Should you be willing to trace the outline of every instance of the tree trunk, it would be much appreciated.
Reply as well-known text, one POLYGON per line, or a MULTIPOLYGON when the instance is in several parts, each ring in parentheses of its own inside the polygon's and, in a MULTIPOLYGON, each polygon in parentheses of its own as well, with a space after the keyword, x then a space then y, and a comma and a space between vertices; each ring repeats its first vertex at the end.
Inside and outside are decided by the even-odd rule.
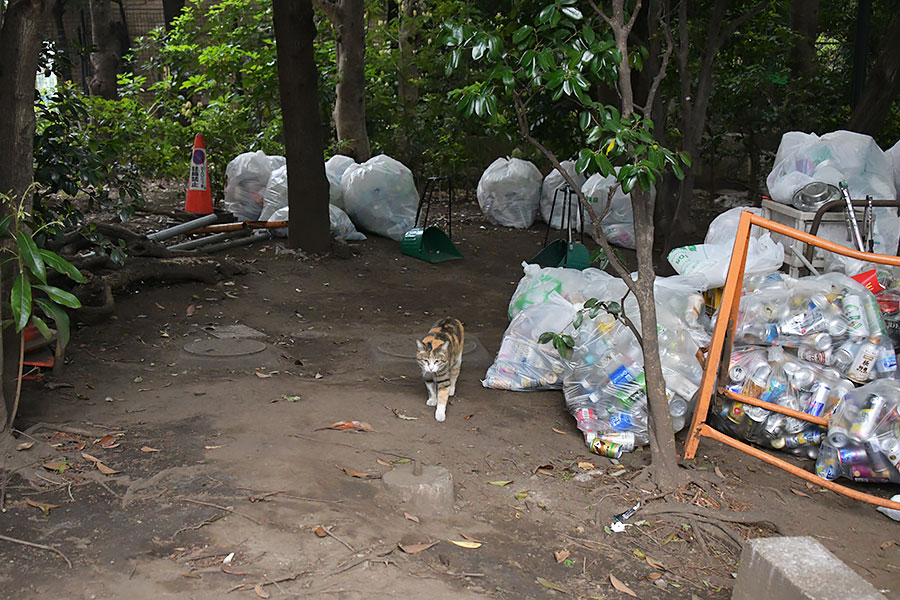
POLYGON ((635 292, 640 311, 642 344, 646 389, 648 400, 648 427, 650 443, 652 479, 661 490, 672 490, 686 483, 686 478, 678 468, 674 432, 669 411, 664 378, 660 361, 654 288, 655 274, 653 254, 654 227, 653 223, 654 203, 650 193, 636 188, 631 193, 635 224, 643 224, 635 228, 638 274, 635 292))
POLYGON ((120 59, 117 48, 119 44, 110 4, 110 0, 90 0, 89 5, 91 25, 91 36, 93 51, 90 55, 92 74, 88 82, 88 89, 90 94, 100 96, 107 99, 115 99, 117 94, 116 83, 120 59))
MULTIPOLYGON (((875 136, 890 112, 893 101, 900 89, 900 35, 887 35, 883 49, 871 71, 858 103, 853 110, 848 126, 850 130, 875 136)), ((886 31, 895 31, 900 24, 900 17, 894 15, 886 31)))
POLYGON ((413 130, 416 126, 415 111, 419 96, 419 89, 414 80, 418 77, 418 71, 415 59, 415 39, 417 30, 416 11, 418 0, 401 0, 400 17, 398 32, 399 63, 398 76, 398 95, 401 107, 401 125, 398 129, 395 144, 401 160, 415 172, 420 161, 421 152, 410 152, 410 143, 413 136, 413 130))
POLYGON ((329 199, 329 186, 325 173, 321 126, 318 109, 318 75, 315 61, 313 43, 316 34, 311 0, 274 0, 273 7, 281 103, 284 125, 287 168, 289 176, 288 189, 290 224, 288 242, 290 247, 317 253, 327 252, 330 248, 329 199))
POLYGON ((55 0, 52 9, 52 14, 55 27, 57 50, 63 59, 54 61, 54 72, 59 82, 71 82, 73 78, 72 67, 72 63, 69 51, 69 44, 63 20, 67 3, 67 0, 55 0))
POLYGON ((174 19, 179 16, 184 6, 184 0, 162 0, 165 25, 166 31, 171 31, 173 22, 174 19))
POLYGON ((791 0, 790 5, 790 27, 795 37, 789 55, 789 64, 793 80, 799 77, 808 77, 814 74, 816 70, 816 53, 815 44, 818 33, 819 7, 819 0, 791 0))
POLYGON ((337 35, 337 66, 338 82, 336 86, 336 100, 334 112, 334 118, 338 140, 343 147, 342 152, 352 157, 358 162, 364 162, 372 156, 366 128, 365 105, 365 9, 363 0, 340 0, 339 22, 335 24, 337 35))
MULTIPOLYGON (((33 142, 35 126, 34 102, 35 80, 40 48, 39 23, 48 5, 42 0, 13 0, 7 5, 0 33, 0 147, 4 148, 4 156, 0 163, 0 193, 17 200, 25 198, 24 209, 31 212, 30 191, 33 174, 33 142)), ((18 353, 19 336, 7 329, 3 333, 0 348, 0 362, 3 366, 0 405, 2 425, 6 426, 7 405, 13 401, 15 386, 15 374, 18 370, 18 353)), ((5 297, 8 289, 8 267, 0 278, 0 298, 5 297)), ((9 213, 9 205, 3 202, 0 206, 0 217, 9 213)), ((4 319, 9 308, 4 308, 4 319)))

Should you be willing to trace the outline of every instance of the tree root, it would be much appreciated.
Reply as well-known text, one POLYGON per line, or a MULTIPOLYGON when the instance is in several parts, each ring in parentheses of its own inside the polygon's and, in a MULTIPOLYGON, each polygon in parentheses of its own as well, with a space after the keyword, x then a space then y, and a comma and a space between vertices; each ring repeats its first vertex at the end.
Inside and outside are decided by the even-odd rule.
POLYGON ((45 550, 53 552, 59 555, 66 563, 71 570, 73 565, 66 555, 55 547, 31 542, 3 535, 0 535, 0 540, 8 541, 9 542, 45 550))
POLYGON ((722 524, 731 523, 747 525, 764 524, 771 526, 778 533, 782 535, 789 535, 789 528, 772 515, 760 512, 737 512, 721 509, 711 509, 698 506, 671 502, 666 502, 643 507, 640 512, 641 517, 646 517, 659 515, 674 516, 680 515, 689 520, 694 520, 720 530, 726 535, 739 547, 743 543, 743 539, 735 532, 722 524))

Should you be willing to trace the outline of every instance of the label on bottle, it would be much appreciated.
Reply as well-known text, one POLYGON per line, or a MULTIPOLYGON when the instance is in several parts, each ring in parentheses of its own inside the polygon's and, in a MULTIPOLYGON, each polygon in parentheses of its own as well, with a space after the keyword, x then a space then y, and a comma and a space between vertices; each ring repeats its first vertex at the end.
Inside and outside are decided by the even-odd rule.
POLYGON ((634 427, 634 423, 630 413, 624 412, 610 413, 610 426, 617 431, 628 431, 634 427))

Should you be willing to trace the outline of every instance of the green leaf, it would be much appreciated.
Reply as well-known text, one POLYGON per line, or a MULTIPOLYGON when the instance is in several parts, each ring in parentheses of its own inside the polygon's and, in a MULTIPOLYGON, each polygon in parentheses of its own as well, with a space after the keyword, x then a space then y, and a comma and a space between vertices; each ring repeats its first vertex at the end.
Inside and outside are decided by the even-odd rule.
POLYGON ((531 32, 533 28, 528 25, 524 25, 515 32, 513 34, 512 39, 513 43, 517 44, 521 42, 527 38, 531 32))
POLYGON ((14 215, 10 214, 4 217, 0 222, 0 236, 6 236, 8 231, 9 226, 12 220, 13 216, 14 215))
POLYGON ((33 286, 45 292, 53 302, 71 308, 76 309, 82 307, 79 299, 72 294, 55 286, 45 285, 36 285, 33 286))
POLYGON ((582 325, 583 319, 583 314, 580 310, 576 315, 573 321, 573 326, 576 330, 578 328, 582 325))
POLYGON ((575 164, 575 170, 579 173, 584 173, 591 161, 592 157, 592 152, 588 149, 582 149, 579 153, 578 157, 575 164))
POLYGON ((41 282, 46 283, 46 271, 44 262, 35 243, 32 238, 23 231, 16 232, 16 240, 19 254, 25 264, 34 276, 38 278, 41 282))
POLYGON ((85 283, 85 279, 82 273, 73 265, 68 261, 52 251, 40 249, 39 252, 44 262, 56 271, 60 273, 64 274, 77 283, 85 283))
POLYGON ((590 309, 591 308, 597 305, 599 299, 595 298, 589 298, 584 304, 584 308, 590 309))
POLYGON ((692 166, 690 155, 685 152, 679 152, 678 155, 679 158, 685 166, 690 167, 692 166))
POLYGON ((15 280, 11 292, 10 301, 17 333, 19 332, 27 325, 31 315, 32 305, 32 294, 31 285, 25 273, 20 273, 15 280))
POLYGON ((545 332, 541 334, 538 340, 539 344, 544 344, 549 342, 554 339, 555 334, 552 332, 545 332))
POLYGON ((618 316, 621 312, 621 305, 617 302, 611 301, 606 304, 606 310, 614 316, 618 316))
POLYGON ((586 130, 590 124, 591 115, 589 111, 585 110, 580 113, 579 118, 579 125, 582 130, 586 130))
POLYGON ((33 314, 31 317, 31 322, 38 330, 45 339, 49 339, 52 335, 50 330, 45 321, 38 316, 33 314))
POLYGON ((570 6, 562 7, 562 12, 567 16, 573 20, 581 20, 583 17, 581 11, 574 7, 570 6))
POLYGON ((46 316, 52 319, 56 325, 58 342, 63 349, 68 344, 70 337, 70 324, 68 314, 61 308, 53 303, 41 298, 37 298, 34 302, 39 306, 46 316))

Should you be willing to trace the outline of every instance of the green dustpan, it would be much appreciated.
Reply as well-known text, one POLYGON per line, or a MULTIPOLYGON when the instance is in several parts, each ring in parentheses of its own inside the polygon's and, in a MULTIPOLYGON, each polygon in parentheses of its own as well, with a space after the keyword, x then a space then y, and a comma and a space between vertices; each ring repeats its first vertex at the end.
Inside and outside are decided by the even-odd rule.
POLYGON ((438 226, 429 226, 424 228, 417 227, 409 230, 405 233, 401 243, 401 250, 403 254, 431 263, 437 263, 464 258, 447 235, 438 226))
POLYGON ((590 266, 591 262, 589 252, 585 246, 579 243, 573 243, 569 244, 565 240, 559 239, 551 243, 542 250, 530 260, 528 262, 532 264, 536 264, 543 267, 562 267, 582 270, 590 266))

